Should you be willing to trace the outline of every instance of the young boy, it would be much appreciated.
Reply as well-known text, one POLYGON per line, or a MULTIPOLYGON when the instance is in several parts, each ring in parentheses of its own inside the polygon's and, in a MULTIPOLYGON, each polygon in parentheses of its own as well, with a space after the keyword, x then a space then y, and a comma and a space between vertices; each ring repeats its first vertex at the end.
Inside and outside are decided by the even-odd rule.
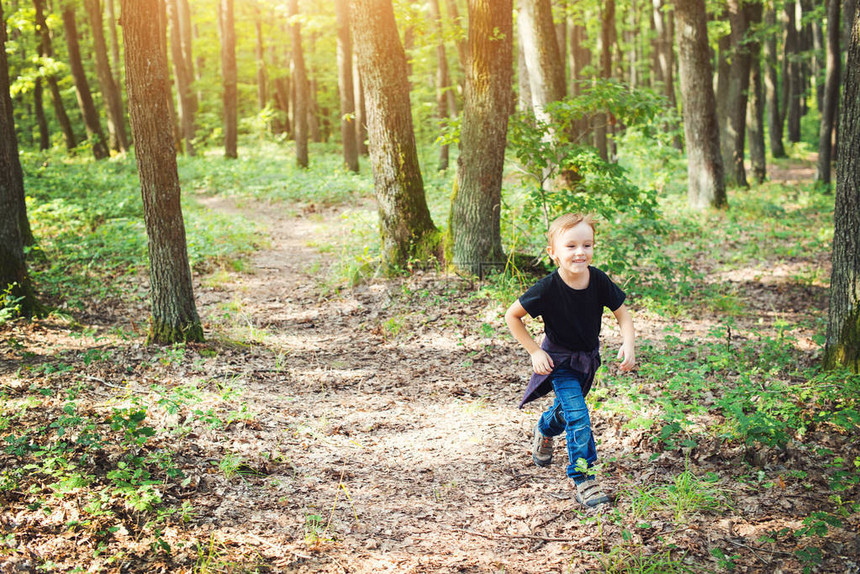
POLYGON ((607 307, 613 312, 620 327, 623 340, 618 356, 622 370, 629 371, 635 366, 634 328, 631 316, 624 304, 625 294, 604 272, 591 266, 595 232, 593 219, 590 215, 566 214, 553 221, 549 229, 547 252, 558 267, 556 271, 540 280, 509 307, 505 317, 507 325, 516 339, 530 354, 534 371, 520 406, 554 391, 555 401, 551 408, 542 414, 533 430, 533 459, 536 465, 543 467, 552 463, 552 437, 566 433, 569 462, 566 475, 574 482, 577 500, 588 508, 610 502, 600 487, 596 479, 585 472, 581 458, 589 468, 597 461, 596 449, 585 399, 600 363, 599 338, 603 308, 607 307), (544 317, 545 338, 539 347, 522 322, 525 314, 544 317))

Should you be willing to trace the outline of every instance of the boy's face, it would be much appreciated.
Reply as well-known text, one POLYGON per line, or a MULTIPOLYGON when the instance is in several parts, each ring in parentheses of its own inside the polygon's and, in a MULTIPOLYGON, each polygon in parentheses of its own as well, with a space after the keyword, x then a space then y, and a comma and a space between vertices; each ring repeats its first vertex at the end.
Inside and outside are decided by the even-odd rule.
POLYGON ((550 256, 563 271, 569 274, 576 275, 586 272, 593 259, 594 237, 594 232, 591 226, 585 222, 580 223, 556 235, 551 245, 547 246, 547 251, 550 256))

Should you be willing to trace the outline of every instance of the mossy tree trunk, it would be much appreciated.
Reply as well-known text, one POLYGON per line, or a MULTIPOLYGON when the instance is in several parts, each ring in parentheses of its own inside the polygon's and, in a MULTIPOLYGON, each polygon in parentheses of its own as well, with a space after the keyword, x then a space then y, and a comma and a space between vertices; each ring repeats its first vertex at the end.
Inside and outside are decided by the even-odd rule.
POLYGON ((403 267, 413 258, 424 258, 435 252, 439 242, 439 235, 432 221, 426 201, 421 172, 419 166, 410 104, 405 52, 397 31, 391 0, 353 0, 351 4, 352 28, 358 63, 366 101, 370 157, 379 212, 383 262, 388 268, 403 267))
POLYGON ((717 118, 715 97, 712 82, 712 72, 707 31, 707 18, 704 0, 678 0, 675 5, 680 77, 686 148, 688 164, 688 202, 694 208, 726 207, 727 201, 719 139, 719 128, 717 118))
POLYGON ((504 264, 505 258, 500 239, 500 220, 501 192, 508 119, 513 101, 510 89, 513 71, 513 29, 511 0, 475 0, 469 3, 469 29, 468 40, 470 63, 466 71, 466 90, 460 141, 457 187, 453 197, 449 228, 452 262, 455 267, 474 274, 481 275, 504 264))
POLYGON ((172 119, 169 106, 170 90, 166 54, 162 49, 159 34, 163 32, 159 22, 157 3, 122 0, 122 23, 124 36, 126 76, 130 118, 135 144, 135 153, 140 178, 150 262, 151 320, 149 338, 151 342, 168 344, 180 341, 203 341, 203 332, 194 299, 180 199, 180 190, 173 136, 172 119))
POLYGON ((846 367, 855 373, 860 372, 860 10, 855 9, 853 16, 846 14, 845 18, 852 18, 853 24, 848 51, 843 93, 843 108, 841 113, 839 130, 840 138, 837 165, 837 179, 835 203, 830 306, 824 361, 825 368, 846 367))
MULTIPOLYGON (((22 316, 32 316, 39 310, 27 272, 19 223, 19 202, 23 192, 23 176, 19 161, 17 141, 13 122, 12 105, 9 87, 8 62, 5 47, 6 35, 5 26, 0 29, 0 302, 8 291, 13 298, 21 298, 18 303, 22 316)), ((2 11, 0 4, 0 22, 4 22, 2 11)))

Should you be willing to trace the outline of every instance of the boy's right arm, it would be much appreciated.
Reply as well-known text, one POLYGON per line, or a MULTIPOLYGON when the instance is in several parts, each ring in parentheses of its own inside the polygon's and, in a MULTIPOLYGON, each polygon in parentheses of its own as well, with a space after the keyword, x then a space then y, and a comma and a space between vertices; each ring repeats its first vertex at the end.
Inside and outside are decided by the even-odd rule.
POLYGON ((547 375, 551 373, 554 366, 552 359, 535 341, 531 336, 525 326, 522 319, 528 314, 517 299, 509 308, 505 315, 505 321, 511 332, 515 338, 530 354, 535 373, 542 375, 547 375))

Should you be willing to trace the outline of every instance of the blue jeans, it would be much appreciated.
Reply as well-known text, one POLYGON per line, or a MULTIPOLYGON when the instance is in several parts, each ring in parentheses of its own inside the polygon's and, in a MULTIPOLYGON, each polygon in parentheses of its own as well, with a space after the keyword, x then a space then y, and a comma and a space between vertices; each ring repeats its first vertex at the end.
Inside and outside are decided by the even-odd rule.
POLYGON ((576 469, 577 461, 582 457, 590 468, 597 460, 595 443, 591 428, 589 413, 583 396, 580 382, 581 374, 573 370, 567 365, 561 365, 552 370, 551 381, 555 394, 554 403, 538 420, 538 428, 544 436, 553 437, 565 433, 570 464, 567 468, 567 475, 578 484, 588 477, 576 469))

